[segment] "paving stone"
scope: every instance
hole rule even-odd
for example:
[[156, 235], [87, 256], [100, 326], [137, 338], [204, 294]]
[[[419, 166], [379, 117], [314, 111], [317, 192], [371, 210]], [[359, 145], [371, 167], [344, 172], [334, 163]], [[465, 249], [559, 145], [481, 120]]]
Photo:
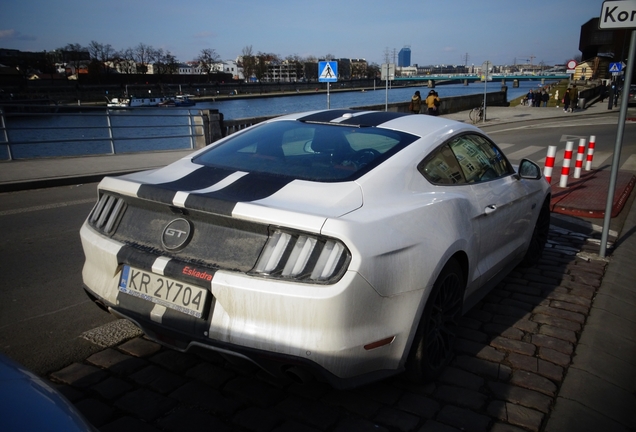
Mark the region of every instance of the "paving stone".
[[247, 403], [263, 407], [273, 406], [281, 402], [285, 397], [285, 392], [268, 384], [262, 382], [248, 377], [237, 377], [226, 384], [223, 390], [230, 394]]
[[276, 410], [284, 414], [286, 418], [291, 418], [322, 430], [325, 430], [333, 426], [338, 420], [340, 416], [338, 408], [327, 405], [321, 402], [293, 396], [287, 398], [276, 406]]
[[539, 359], [538, 362], [538, 369], [537, 373], [553, 381], [558, 383], [562, 382], [563, 378], [563, 374], [564, 368], [555, 364], [545, 360]]
[[366, 418], [369, 418], [376, 414], [382, 406], [382, 404], [369, 399], [364, 396], [354, 396], [355, 393], [351, 391], [339, 391], [333, 390], [322, 398], [323, 402], [333, 406], [340, 407], [348, 411], [362, 416]]
[[549, 396], [555, 396], [557, 391], [557, 386], [550, 380], [528, 371], [519, 370], [514, 372], [513, 372], [510, 383], [518, 386], [543, 393]]
[[439, 378], [441, 382], [477, 391], [484, 385], [484, 379], [476, 375], [454, 367], [452, 366], [447, 366], [444, 370]]
[[438, 415], [436, 420], [443, 423], [453, 426], [467, 432], [484, 432], [488, 430], [488, 427], [491, 421], [490, 417], [479, 414], [467, 409], [461, 408], [451, 405], [445, 405]]
[[274, 428], [271, 432], [320, 432], [319, 430], [292, 420], [290, 421], [286, 421], [281, 425]]
[[510, 353], [507, 358], [508, 361], [514, 369], [519, 369], [534, 372], [538, 371], [538, 359], [532, 356], [528, 356], [516, 353]]
[[110, 423], [100, 428], [100, 432], [159, 432], [159, 429], [139, 419], [132, 417], [128, 416], [124, 416], [117, 419]]
[[536, 305], [512, 298], [510, 298], [502, 300], [500, 304], [517, 308], [522, 309], [528, 312], [532, 311], [533, 309]]
[[500, 350], [508, 352], [515, 352], [530, 356], [535, 354], [536, 348], [533, 344], [521, 341], [508, 339], [503, 337], [495, 337], [490, 343], [490, 345]]
[[69, 385], [57, 383], [49, 380], [46, 380], [47, 383], [58, 391], [71, 402], [73, 403], [77, 401], [86, 397], [86, 389], [81, 389], [75, 388]]
[[99, 367], [109, 370], [118, 375], [127, 375], [142, 368], [147, 364], [146, 360], [124, 354], [112, 348], [107, 348], [94, 354], [87, 358], [87, 362]]
[[577, 332], [581, 330], [581, 324], [571, 321], [553, 316], [542, 314], [537, 314], [532, 317], [533, 321], [540, 324], [546, 324], [558, 327]]
[[424, 418], [431, 419], [439, 411], [441, 407], [439, 403], [425, 396], [410, 393], [406, 393], [399, 401], [397, 404], [397, 408]]
[[334, 430], [334, 432], [388, 432], [388, 429], [374, 423], [365, 419], [359, 418], [347, 418], [338, 423], [338, 424]]
[[231, 422], [240, 428], [237, 430], [246, 430], [256, 432], [269, 432], [275, 427], [283, 422], [283, 417], [275, 411], [258, 407], [249, 407], [238, 412], [233, 417]]
[[166, 413], [176, 405], [176, 401], [172, 399], [146, 389], [137, 389], [124, 395], [115, 402], [114, 406], [120, 409], [138, 417], [146, 421], [152, 421]]
[[597, 290], [595, 287], [579, 286], [578, 286], [571, 289], [570, 292], [573, 296], [574, 295], [591, 299], [593, 298]]
[[534, 310], [534, 314], [542, 314], [556, 317], [560, 318], [581, 324], [585, 323], [585, 317], [583, 314], [577, 313], [555, 308], [543, 306], [537, 306]]
[[53, 373], [49, 376], [56, 381], [76, 387], [81, 388], [86, 388], [95, 384], [110, 376], [107, 372], [100, 369], [94, 366], [81, 364], [82, 363], [74, 363], [61, 370]]
[[151, 364], [129, 376], [129, 378], [138, 384], [143, 386], [147, 386], [164, 374], [168, 374], [169, 372], [157, 366]]
[[230, 370], [216, 365], [205, 362], [201, 362], [186, 371], [186, 376], [200, 381], [217, 389], [222, 387], [228, 381], [236, 376], [236, 374]]
[[160, 374], [157, 378], [147, 385], [150, 389], [162, 394], [167, 394], [173, 391], [187, 383], [188, 379], [178, 374], [173, 373], [168, 371], [164, 371], [164, 373]]
[[527, 284], [523, 285], [512, 283], [506, 283], [505, 287], [507, 290], [524, 295], [534, 296], [538, 296], [542, 293], [541, 289], [535, 288], [527, 285]]
[[191, 368], [198, 362], [197, 358], [192, 355], [171, 350], [165, 350], [158, 353], [149, 358], [150, 361], [173, 372], [182, 373]]
[[429, 420], [416, 432], [461, 432], [460, 429], [455, 428], [433, 420]]
[[75, 406], [92, 425], [96, 427], [100, 427], [105, 424], [109, 423], [113, 418], [113, 411], [111, 407], [93, 398], [88, 398], [75, 403]]
[[112, 400], [117, 398], [121, 396], [125, 393], [129, 391], [133, 388], [129, 383], [119, 378], [114, 377], [110, 377], [93, 386], [92, 389], [94, 391], [102, 397], [106, 399]]
[[496, 379], [498, 379], [500, 375], [500, 369], [501, 365], [498, 363], [476, 358], [470, 356], [460, 355], [455, 358], [453, 364], [465, 370], [478, 375], [490, 377]]
[[577, 339], [576, 332], [570, 330], [564, 329], [558, 327], [547, 325], [543, 325], [540, 329], [540, 334], [542, 334], [560, 339], [571, 343], [576, 345]]
[[527, 432], [526, 429], [523, 429], [509, 424], [496, 422], [496, 423], [491, 427], [489, 432]]
[[565, 367], [569, 366], [571, 362], [571, 358], [570, 356], [546, 347], [541, 347], [539, 350], [538, 357], [542, 359], [560, 366]]
[[544, 413], [548, 413], [552, 402], [552, 398], [541, 393], [505, 383], [489, 382], [488, 385], [496, 399], [504, 400], [509, 402], [538, 410]]
[[[501, 420], [511, 423], [512, 425], [521, 426], [530, 430], [538, 432], [541, 426], [544, 415], [543, 413], [524, 407], [507, 402], [497, 401], [493, 401], [488, 407], [487, 411], [492, 416]], [[500, 427], [496, 430], [511, 430]]]
[[440, 385], [434, 394], [437, 399], [459, 406], [468, 408], [479, 411], [485, 404], [487, 399], [487, 395], [475, 391], [463, 388], [445, 385]]
[[473, 308], [464, 316], [483, 322], [489, 322], [492, 318], [492, 314], [486, 311], [477, 308]]
[[491, 304], [489, 303], [484, 305], [484, 309], [496, 315], [502, 315], [516, 318], [517, 319], [527, 319], [530, 315], [529, 311], [517, 307], [495, 304]]
[[548, 306], [561, 309], [586, 315], [589, 313], [589, 307], [583, 306], [556, 300], [552, 300]]
[[537, 323], [533, 322], [528, 319], [519, 319], [512, 317], [499, 315], [493, 318], [493, 322], [496, 323], [505, 325], [516, 328], [528, 333], [536, 333], [539, 327]]
[[548, 302], [543, 296], [539, 295], [530, 295], [522, 293], [513, 293], [511, 298], [515, 300], [521, 301], [527, 304], [534, 305], [534, 306], [541, 305]]
[[162, 349], [161, 345], [155, 342], [146, 339], [142, 337], [137, 337], [126, 342], [118, 346], [119, 350], [125, 353], [133, 356], [142, 358], [151, 356], [157, 353]]
[[[327, 394], [334, 390], [333, 388], [327, 384], [316, 381], [311, 381], [304, 383], [294, 383], [289, 386], [288, 390], [291, 394], [295, 394], [299, 396], [305, 397], [309, 399], [319, 400]], [[396, 390], [400, 391], [399, 389]]]
[[182, 408], [173, 411], [164, 417], [160, 418], [156, 423], [162, 430], [179, 432], [182, 431], [204, 431], [208, 430], [216, 432], [230, 432], [231, 428], [221, 420], [204, 412], [188, 408]]
[[546, 297], [552, 300], [556, 300], [569, 303], [587, 307], [591, 306], [591, 300], [587, 298], [579, 296], [568, 294], [558, 293], [549, 293]]
[[464, 316], [460, 317], [458, 322], [461, 327], [469, 328], [474, 330], [478, 330], [481, 327], [482, 323], [481, 321], [467, 317], [468, 316]]
[[214, 414], [222, 417], [226, 417], [234, 414], [242, 405], [239, 401], [226, 397], [218, 391], [198, 381], [191, 381], [170, 394], [170, 398], [199, 407]]
[[524, 337], [525, 333], [517, 328], [507, 326], [503, 324], [493, 323], [488, 323], [483, 325], [483, 330], [487, 333], [494, 336], [501, 336], [508, 339], [520, 340]]
[[549, 348], [567, 355], [571, 355], [574, 350], [573, 344], [567, 341], [543, 334], [536, 334], [531, 336], [531, 340], [534, 345], [541, 347]]
[[396, 387], [389, 384], [389, 380], [385, 380], [367, 385], [362, 387], [357, 393], [377, 402], [388, 405], [393, 405], [401, 398], [404, 393], [404, 391]]
[[456, 330], [457, 336], [464, 339], [485, 343], [488, 339], [488, 335], [480, 331], [460, 326]]
[[373, 421], [388, 428], [390, 430], [405, 431], [403, 432], [413, 431], [420, 421], [419, 417], [413, 415], [409, 413], [390, 407], [383, 407], [374, 418]]
[[492, 347], [481, 343], [470, 341], [459, 338], [455, 341], [455, 352], [470, 354], [482, 359], [496, 362], [500, 362], [505, 356], [505, 354], [498, 351]]

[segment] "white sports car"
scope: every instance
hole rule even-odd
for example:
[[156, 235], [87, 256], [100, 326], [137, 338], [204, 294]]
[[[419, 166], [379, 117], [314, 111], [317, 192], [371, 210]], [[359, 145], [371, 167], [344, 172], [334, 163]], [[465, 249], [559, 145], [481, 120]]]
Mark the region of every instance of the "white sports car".
[[80, 231], [86, 259], [82, 275], [88, 295], [113, 314], [133, 321], [152, 339], [180, 350], [205, 348], [246, 358], [272, 373], [302, 379], [315, 376], [343, 389], [405, 371], [415, 380], [433, 379], [451, 359], [457, 319], [520, 262], [536, 262], [544, 249], [550, 221], [550, 188], [536, 163], [523, 159], [516, 171], [496, 145], [479, 128], [439, 117], [384, 112], [329, 110], [290, 115], [263, 122], [225, 138], [162, 169], [103, 179], [98, 188], [98, 201]]

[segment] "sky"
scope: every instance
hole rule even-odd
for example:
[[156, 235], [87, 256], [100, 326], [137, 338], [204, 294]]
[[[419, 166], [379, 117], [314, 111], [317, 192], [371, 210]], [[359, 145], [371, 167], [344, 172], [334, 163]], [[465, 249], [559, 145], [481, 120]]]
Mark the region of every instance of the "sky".
[[142, 43], [171, 53], [181, 62], [193, 60], [205, 49], [213, 49], [222, 60], [234, 60], [249, 46], [253, 53], [272, 53], [284, 58], [290, 56], [325, 58], [328, 54], [338, 58], [361, 58], [370, 63], [397, 63], [397, 53], [404, 47], [411, 47], [411, 64], [428, 65], [480, 65], [487, 60], [497, 65], [525, 64], [561, 64], [581, 54], [578, 49], [581, 25], [600, 14], [603, 0], [338, 0], [104, 0], [0, 0], [0, 48], [37, 52], [54, 50], [73, 43], [88, 46], [91, 41], [110, 45], [119, 52]]

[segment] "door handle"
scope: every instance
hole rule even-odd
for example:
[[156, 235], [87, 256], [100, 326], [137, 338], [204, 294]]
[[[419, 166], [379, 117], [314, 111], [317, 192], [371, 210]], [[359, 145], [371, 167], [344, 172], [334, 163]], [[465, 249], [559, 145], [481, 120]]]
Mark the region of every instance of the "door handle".
[[494, 212], [497, 208], [496, 205], [493, 204], [491, 205], [486, 206], [485, 210], [485, 214], [487, 215]]

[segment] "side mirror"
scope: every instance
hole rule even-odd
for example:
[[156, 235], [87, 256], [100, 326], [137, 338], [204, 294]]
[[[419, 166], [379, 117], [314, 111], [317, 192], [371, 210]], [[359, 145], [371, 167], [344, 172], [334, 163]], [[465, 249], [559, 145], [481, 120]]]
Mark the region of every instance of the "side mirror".
[[518, 177], [525, 179], [533, 179], [537, 180], [542, 178], [542, 173], [540, 167], [535, 163], [527, 159], [523, 159], [520, 163], [518, 169]]

